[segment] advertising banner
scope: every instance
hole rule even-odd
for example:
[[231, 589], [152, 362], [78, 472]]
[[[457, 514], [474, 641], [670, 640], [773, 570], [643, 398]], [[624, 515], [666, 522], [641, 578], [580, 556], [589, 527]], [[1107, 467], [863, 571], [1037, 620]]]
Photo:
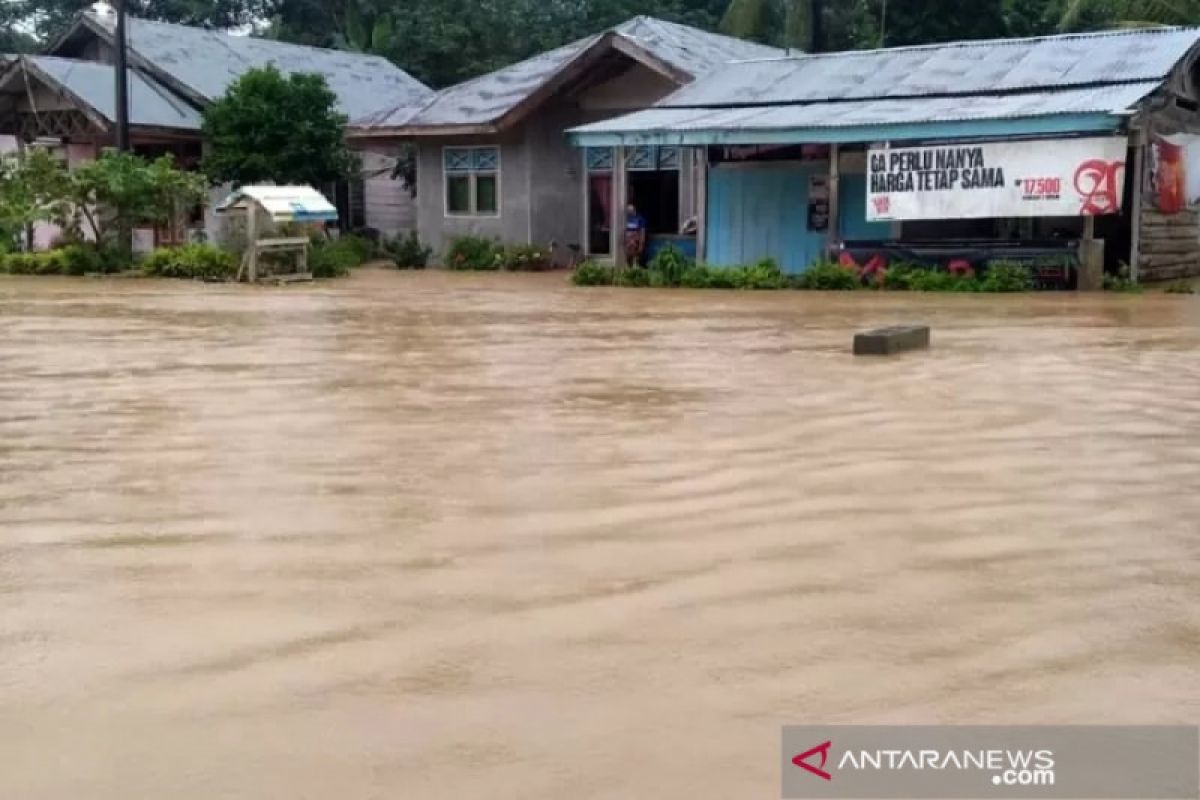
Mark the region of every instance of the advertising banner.
[[1152, 159], [1151, 172], [1153, 184], [1149, 199], [1154, 208], [1165, 214], [1175, 214], [1187, 208], [1200, 205], [1200, 136], [1192, 134], [1155, 135], [1149, 152]]
[[998, 217], [1085, 216], [1120, 213], [1125, 181], [1126, 140], [1120, 137], [1003, 142], [902, 148], [871, 148], [868, 159], [867, 219], [871, 221], [958, 219]]

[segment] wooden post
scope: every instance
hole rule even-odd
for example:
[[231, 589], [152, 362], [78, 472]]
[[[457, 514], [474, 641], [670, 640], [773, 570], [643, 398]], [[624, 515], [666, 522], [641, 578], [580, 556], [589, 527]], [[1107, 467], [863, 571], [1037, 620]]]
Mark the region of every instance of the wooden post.
[[707, 185], [709, 168], [708, 159], [708, 146], [699, 147], [695, 161], [697, 174], [695, 178], [697, 203], [696, 214], [697, 221], [696, 236], [696, 262], [704, 263], [706, 256], [706, 241], [708, 225], [707, 203], [708, 197]]
[[249, 206], [247, 212], [248, 273], [248, 281], [254, 283], [257, 279], [257, 261], [258, 257], [257, 238], [257, 207], [253, 202], [248, 200]]
[[1079, 244], [1079, 264], [1077, 288], [1080, 291], [1100, 291], [1103, 287], [1104, 251], [1104, 240], [1096, 240], [1094, 236], [1095, 230], [1095, 217], [1087, 214], [1084, 218], [1084, 228], [1083, 237]]
[[626, 266], [624, 248], [625, 209], [628, 202], [627, 178], [626, 169], [626, 148], [618, 145], [614, 150], [613, 175], [613, 192], [611, 230], [614, 263], [618, 268]]
[[[33, 224], [26, 224], [22, 231], [24, 250], [31, 253], [34, 249], [35, 237], [35, 230]], [[19, 159], [23, 161], [26, 156], [26, 144], [22, 136], [19, 133], [16, 137], [16, 144]]]
[[1139, 131], [1135, 134], [1132, 202], [1130, 210], [1130, 237], [1129, 278], [1134, 283], [1138, 283], [1139, 277], [1142, 199], [1144, 183], [1145, 145], [1143, 134]]
[[840, 240], [839, 192], [840, 174], [840, 149], [838, 144], [834, 143], [830, 145], [830, 165], [829, 170], [827, 234], [827, 258], [835, 259], [835, 249]]

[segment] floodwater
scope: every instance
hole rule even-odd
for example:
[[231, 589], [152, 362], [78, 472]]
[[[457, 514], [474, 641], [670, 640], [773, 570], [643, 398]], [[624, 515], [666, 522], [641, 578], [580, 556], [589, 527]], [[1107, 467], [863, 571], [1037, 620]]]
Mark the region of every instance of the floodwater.
[[[780, 724], [844, 722], [1194, 722], [1200, 718], [1200, 297], [1163, 295], [997, 297], [570, 289], [562, 277], [367, 271], [340, 283], [272, 290], [165, 282], [37, 278], [0, 280], [0, 799], [256, 798], [777, 798]], [[908, 320], [933, 325], [933, 349], [888, 360], [849, 356], [853, 331]]]

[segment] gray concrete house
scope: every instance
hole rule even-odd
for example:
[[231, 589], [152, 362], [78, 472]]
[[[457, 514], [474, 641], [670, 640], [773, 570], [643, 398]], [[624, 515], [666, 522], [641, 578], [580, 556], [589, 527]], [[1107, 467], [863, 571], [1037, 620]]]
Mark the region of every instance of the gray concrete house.
[[[466, 234], [489, 236], [507, 243], [554, 244], [555, 260], [564, 261], [574, 252], [604, 259], [616, 251], [625, 198], [616, 197], [611, 148], [582, 152], [570, 146], [564, 132], [571, 127], [646, 108], [684, 84], [731, 61], [780, 57], [784, 51], [640, 15], [608, 30], [441, 91], [422, 104], [400, 103], [352, 121], [348, 135], [358, 146], [378, 151], [414, 144], [417, 162], [417, 230], [421, 239], [442, 253], [451, 238]], [[647, 219], [653, 243], [674, 238], [697, 210], [698, 168], [689, 152], [675, 148], [629, 148], [627, 194]]]
[[[272, 64], [285, 73], [305, 72], [322, 74], [335, 94], [341, 112], [355, 119], [385, 104], [406, 105], [423, 103], [434, 92], [382, 57], [301, 46], [180, 25], [128, 19], [131, 142], [135, 152], [152, 157], [170, 152], [184, 166], [196, 166], [202, 154], [201, 110], [247, 70]], [[71, 165], [95, 158], [100, 148], [112, 146], [114, 135], [113, 15], [86, 13], [43, 54], [14, 57], [0, 71], [0, 133], [58, 150]], [[370, 226], [391, 234], [411, 229], [416, 215], [411, 196], [392, 175], [386, 154], [369, 152], [364, 153], [365, 180], [328, 188], [351, 227]], [[42, 232], [39, 244], [53, 234]], [[162, 232], [149, 232], [158, 240]]]

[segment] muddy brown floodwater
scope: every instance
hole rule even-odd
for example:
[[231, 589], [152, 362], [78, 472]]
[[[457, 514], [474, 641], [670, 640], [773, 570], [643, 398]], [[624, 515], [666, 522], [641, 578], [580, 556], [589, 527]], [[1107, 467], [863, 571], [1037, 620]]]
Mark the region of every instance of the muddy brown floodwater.
[[[570, 289], [562, 277], [366, 271], [341, 283], [278, 290], [160, 282], [18, 279], [0, 280], [0, 799], [261, 798], [777, 798], [780, 724], [841, 722], [1195, 722], [1200, 716], [1200, 298], [1166, 295], [997, 297]], [[883, 361], [848, 355], [854, 330], [907, 320], [933, 325], [933, 349]]]

